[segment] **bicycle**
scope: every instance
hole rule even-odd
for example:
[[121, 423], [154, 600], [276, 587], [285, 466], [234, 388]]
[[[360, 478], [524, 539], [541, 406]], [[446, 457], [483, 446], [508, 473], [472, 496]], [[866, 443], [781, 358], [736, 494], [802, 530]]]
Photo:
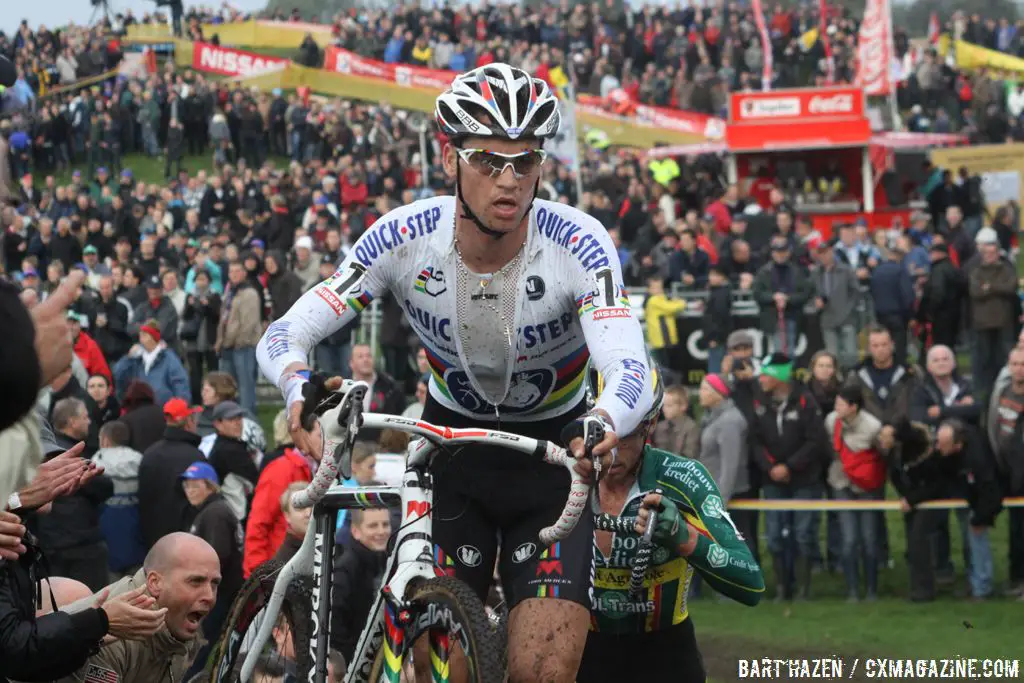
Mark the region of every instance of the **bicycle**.
[[[297, 678], [317, 683], [326, 681], [331, 607], [331, 559], [334, 553], [334, 535], [338, 510], [401, 507], [403, 521], [393, 536], [382, 584], [343, 680], [347, 683], [398, 683], [405, 655], [424, 633], [428, 634], [435, 683], [449, 681], [449, 657], [453, 641], [460, 645], [473, 683], [495, 683], [504, 680], [504, 644], [479, 598], [467, 585], [435, 568], [431, 518], [433, 483], [429, 468], [433, 456], [450, 445], [489, 444], [515, 450], [569, 470], [571, 476], [570, 493], [558, 521], [540, 532], [539, 541], [546, 546], [568, 537], [583, 513], [591, 487], [573, 469], [574, 457], [556, 444], [500, 431], [481, 429], [454, 429], [387, 414], [364, 413], [362, 407], [368, 384], [346, 380], [340, 390], [319, 404], [313, 412], [321, 427], [324, 456], [311, 484], [291, 497], [294, 508], [314, 507], [311, 528], [295, 556], [283, 565], [272, 560], [257, 568], [239, 591], [230, 611], [228, 621], [206, 669], [214, 683], [250, 682], [264, 647], [282, 616], [291, 628]], [[350, 479], [350, 452], [361, 427], [400, 430], [421, 437], [410, 444], [402, 487], [344, 488], [332, 485], [340, 474]], [[598, 420], [586, 420], [586, 453], [604, 437]], [[244, 643], [249, 644], [237, 678], [238, 656]], [[307, 406], [313, 401], [315, 389], [308, 385]]]

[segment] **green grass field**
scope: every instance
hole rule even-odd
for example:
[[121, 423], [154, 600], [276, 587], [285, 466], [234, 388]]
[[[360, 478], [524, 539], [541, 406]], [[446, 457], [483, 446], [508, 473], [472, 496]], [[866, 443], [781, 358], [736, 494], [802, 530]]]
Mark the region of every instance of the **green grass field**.
[[[164, 184], [164, 159], [138, 154], [124, 156], [121, 168], [132, 169], [135, 182], [143, 181], [148, 184]], [[200, 170], [213, 171], [213, 158], [211, 153], [206, 155], [196, 156], [186, 156], [182, 158], [182, 168], [188, 170], [193, 175]], [[83, 163], [53, 174], [59, 186], [70, 183], [72, 170], [76, 169], [81, 171], [84, 177], [88, 171], [87, 164]], [[287, 168], [289, 160], [283, 157], [274, 156], [269, 159], [278, 168]], [[36, 182], [44, 180], [47, 173], [35, 172]]]

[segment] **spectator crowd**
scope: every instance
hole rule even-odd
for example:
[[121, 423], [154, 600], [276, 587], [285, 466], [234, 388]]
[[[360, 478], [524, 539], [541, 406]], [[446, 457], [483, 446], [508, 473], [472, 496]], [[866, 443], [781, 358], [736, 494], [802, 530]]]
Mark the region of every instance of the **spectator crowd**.
[[[115, 67], [122, 55], [116, 32], [136, 20], [128, 13], [109, 26], [30, 30], [0, 37], [0, 51], [15, 58], [23, 107], [0, 120], [9, 159], [0, 160], [0, 216], [5, 293], [21, 302], [9, 328], [71, 329], [71, 365], [24, 379], [31, 411], [4, 422], [4, 453], [38, 452], [41, 465], [16, 457], [0, 460], [0, 478], [22, 497], [0, 520], [0, 538], [22, 538], [14, 551], [0, 542], [0, 679], [59, 680], [89, 666], [114, 666], [90, 651], [106, 635], [129, 647], [164, 625], [178, 642], [158, 664], [178, 681], [203, 665], [197, 633], [215, 641], [234, 595], [258, 565], [295, 554], [310, 517], [290, 507], [290, 495], [312, 477], [318, 462], [292, 445], [283, 413], [264, 432], [255, 359], [256, 341], [304, 292], [331, 274], [372, 222], [403, 202], [453, 191], [439, 164], [443, 140], [429, 133], [423, 146], [409, 113], [387, 106], [253, 90], [168, 65], [142, 79], [120, 77], [54, 92]], [[763, 525], [779, 599], [808, 598], [818, 570], [842, 573], [850, 600], [877, 598], [879, 573], [906, 551], [912, 600], [929, 601], [956, 576], [950, 543], [952, 515], [961, 539], [964, 594], [983, 600], [1003, 591], [994, 573], [990, 534], [1004, 496], [1024, 496], [1024, 342], [1015, 256], [1019, 211], [1013, 202], [988, 215], [977, 178], [960, 169], [927, 168], [911, 223], [871, 232], [864, 223], [842, 224], [825, 240], [780, 184], [728, 185], [717, 157], [687, 158], [664, 176], [640, 155], [596, 145], [581, 153], [582, 195], [569, 168], [553, 163], [543, 173], [538, 196], [577, 205], [605, 224], [617, 247], [627, 286], [643, 290], [648, 343], [673, 382], [691, 349], [679, 335], [680, 316], [699, 298], [706, 373], [695, 394], [673, 383], [652, 443], [705, 463], [727, 502], [743, 499], [873, 501], [896, 498], [905, 515], [907, 548], [891, 548], [884, 514], [851, 506], [834, 512], [768, 511]], [[639, 101], [721, 115], [727, 91], [758, 86], [761, 42], [744, 7], [646, 9], [629, 16], [614, 2], [571, 6], [410, 9], [342, 17], [334, 25], [338, 44], [369, 57], [457, 70], [505, 59], [540, 73], [566, 68], [581, 90], [604, 97], [621, 87]], [[377, 301], [377, 349], [354, 329], [341, 330], [315, 348], [317, 369], [371, 383], [371, 411], [418, 415], [426, 396], [428, 363], [398, 301]], [[808, 47], [800, 37], [821, 24], [813, 10], [777, 8], [770, 18], [780, 88], [851, 79], [857, 23], [843, 12], [826, 18], [826, 34]], [[997, 143], [1017, 136], [1012, 94], [964, 107], [960, 90], [933, 86], [927, 65], [952, 70], [929, 52], [901, 90], [910, 128], [934, 130], [950, 106], [952, 126]], [[364, 511], [342, 518], [335, 572], [340, 607], [372, 592], [394, 520], [384, 512]], [[387, 430], [358, 444], [352, 481], [396, 483], [402, 470], [403, 437]], [[1024, 513], [1009, 509], [1009, 593], [1024, 599]], [[361, 627], [359, 617], [335, 615], [333, 671], [340, 676]], [[987, 21], [953, 18], [965, 37], [1012, 52], [1019, 44]], [[733, 519], [760, 560], [759, 513], [737, 509]], [[737, 298], [755, 303], [765, 346], [732, 315]], [[114, 579], [118, 590], [80, 613], [53, 611], [102, 589]], [[45, 557], [49, 570], [50, 606], [36, 617], [35, 587]], [[196, 36], [202, 21], [239, 19], [187, 13], [185, 30]], [[921, 505], [948, 497], [969, 501], [951, 513]], [[821, 348], [801, 361], [800, 339], [821, 338]], [[978, 91], [995, 74], [969, 76], [951, 71]], [[753, 222], [770, 225], [768, 240], [753, 235]], [[178, 579], [185, 570], [202, 575], [201, 586]]]

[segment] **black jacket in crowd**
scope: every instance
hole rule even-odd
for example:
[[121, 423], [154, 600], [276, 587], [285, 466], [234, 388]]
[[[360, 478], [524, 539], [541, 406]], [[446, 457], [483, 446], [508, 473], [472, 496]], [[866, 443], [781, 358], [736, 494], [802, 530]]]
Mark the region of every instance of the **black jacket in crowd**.
[[188, 503], [178, 478], [194, 462], [205, 460], [203, 453], [199, 449], [200, 437], [196, 434], [174, 426], [167, 426], [162, 440], [156, 442], [144, 452], [138, 473], [139, 485], [138, 489], [140, 528], [145, 548], [150, 548], [161, 538], [170, 533], [189, 529], [195, 518], [195, 509]]
[[238, 520], [221, 494], [217, 493], [207, 498], [197, 510], [191, 529], [191, 533], [204, 539], [214, 548], [220, 561], [222, 579], [218, 592], [218, 596], [224, 596], [230, 603], [243, 584], [242, 546], [243, 534]]
[[847, 376], [845, 384], [860, 389], [864, 400], [864, 409], [885, 424], [894, 424], [908, 418], [910, 410], [911, 396], [918, 377], [918, 371], [913, 368], [902, 366], [897, 367], [892, 376], [889, 387], [875, 387], [869, 367], [873, 367], [873, 361], [869, 356]]
[[[31, 521], [40, 546], [50, 555], [62, 550], [88, 546], [101, 543], [104, 539], [99, 524], [99, 518], [104, 502], [114, 494], [114, 483], [107, 475], [98, 475], [72, 494], [60, 497], [53, 501], [51, 510], [47, 515], [34, 515]], [[57, 443], [61, 450], [48, 455], [47, 459], [54, 457], [74, 445], [77, 441], [57, 432], [56, 437]]]
[[105, 612], [99, 608], [87, 609], [74, 614], [58, 611], [37, 618], [35, 614], [38, 584], [39, 579], [46, 576], [44, 559], [37, 541], [30, 533], [26, 533], [23, 542], [27, 550], [16, 563], [0, 559], [0, 681], [48, 682], [69, 676], [84, 665], [90, 655], [97, 651], [101, 640], [108, 631], [108, 620]]
[[762, 482], [775, 483], [770, 479], [769, 472], [776, 464], [786, 464], [790, 472], [789, 486], [797, 487], [820, 482], [830, 445], [820, 408], [815, 400], [803, 386], [794, 383], [791, 393], [780, 406], [775, 408], [773, 399], [761, 394], [754, 399], [755, 424], [757, 443], [754, 453], [755, 460], [762, 470]]
[[[958, 406], [959, 401], [969, 397], [974, 401], [973, 387], [970, 381], [954, 373], [953, 380], [957, 387], [952, 406], [946, 406], [942, 393], [931, 374], [926, 372], [921, 381], [916, 383], [911, 391], [909, 417], [911, 421], [938, 427], [942, 421], [955, 418], [970, 424], [978, 424], [982, 411], [980, 401]], [[928, 410], [934, 406], [940, 407], [940, 415], [936, 418], [928, 417]]]
[[958, 454], [942, 456], [931, 444], [924, 425], [905, 425], [897, 428], [898, 447], [888, 457], [890, 479], [898, 493], [912, 506], [928, 501], [946, 498], [965, 498], [971, 510], [970, 525], [991, 526], [1002, 507], [1002, 488], [998, 481], [995, 460], [984, 433], [973, 427], [968, 428], [966, 443]]
[[703, 316], [703, 331], [705, 342], [708, 346], [714, 341], [720, 349], [725, 346], [728, 335], [733, 331], [732, 318], [732, 291], [729, 285], [708, 288], [709, 294]]
[[387, 552], [370, 550], [354, 539], [335, 563], [332, 590], [331, 646], [336, 649], [345, 657], [346, 661], [350, 661], [383, 577], [387, 556]]
[[295, 273], [288, 269], [287, 261], [281, 252], [276, 250], [267, 251], [267, 258], [276, 261], [278, 272], [273, 275], [268, 275], [267, 286], [271, 301], [271, 319], [275, 320], [283, 316], [290, 308], [303, 294], [303, 283]]
[[102, 327], [96, 326], [93, 320], [89, 321], [92, 325], [90, 331], [110, 365], [115, 363], [129, 351], [133, 342], [128, 329], [130, 312], [127, 303], [114, 296], [110, 301], [105, 302], [98, 298], [96, 304], [96, 314], [103, 313], [106, 317], [106, 325]]
[[218, 434], [209, 455], [208, 460], [210, 464], [216, 471], [222, 485], [228, 476], [233, 474], [251, 482], [254, 486], [258, 479], [258, 472], [255, 464], [244, 441]]
[[918, 319], [924, 322], [930, 322], [933, 327], [933, 335], [938, 343], [945, 343], [949, 339], [956, 340], [964, 297], [966, 293], [966, 283], [963, 273], [946, 257], [933, 262], [923, 289], [918, 309]]
[[166, 420], [161, 406], [149, 404], [136, 407], [122, 416], [120, 420], [129, 427], [130, 437], [128, 446], [140, 453], [145, 453], [148, 448], [163, 438], [166, 427]]

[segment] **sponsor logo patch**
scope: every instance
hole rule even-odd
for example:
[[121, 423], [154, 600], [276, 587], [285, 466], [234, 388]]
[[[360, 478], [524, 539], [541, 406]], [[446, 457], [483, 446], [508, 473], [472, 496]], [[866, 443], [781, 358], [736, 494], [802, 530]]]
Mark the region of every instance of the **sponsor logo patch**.
[[610, 318], [630, 318], [632, 314], [630, 309], [626, 308], [615, 308], [598, 309], [594, 312], [593, 317], [594, 320], [598, 320]]
[[468, 567], [475, 567], [479, 566], [482, 560], [482, 553], [475, 547], [471, 545], [463, 545], [458, 548], [456, 553], [459, 560], [462, 564]]
[[328, 287], [322, 286], [316, 290], [316, 295], [327, 304], [337, 316], [341, 316], [347, 308], [346, 304]]
[[536, 545], [531, 542], [527, 542], [518, 546], [513, 553], [513, 562], [516, 564], [520, 564], [527, 561], [532, 558], [536, 551]]
[[728, 564], [729, 560], [728, 552], [723, 548], [716, 544], [711, 544], [708, 551], [707, 558], [708, 564], [713, 568], [723, 568]]

